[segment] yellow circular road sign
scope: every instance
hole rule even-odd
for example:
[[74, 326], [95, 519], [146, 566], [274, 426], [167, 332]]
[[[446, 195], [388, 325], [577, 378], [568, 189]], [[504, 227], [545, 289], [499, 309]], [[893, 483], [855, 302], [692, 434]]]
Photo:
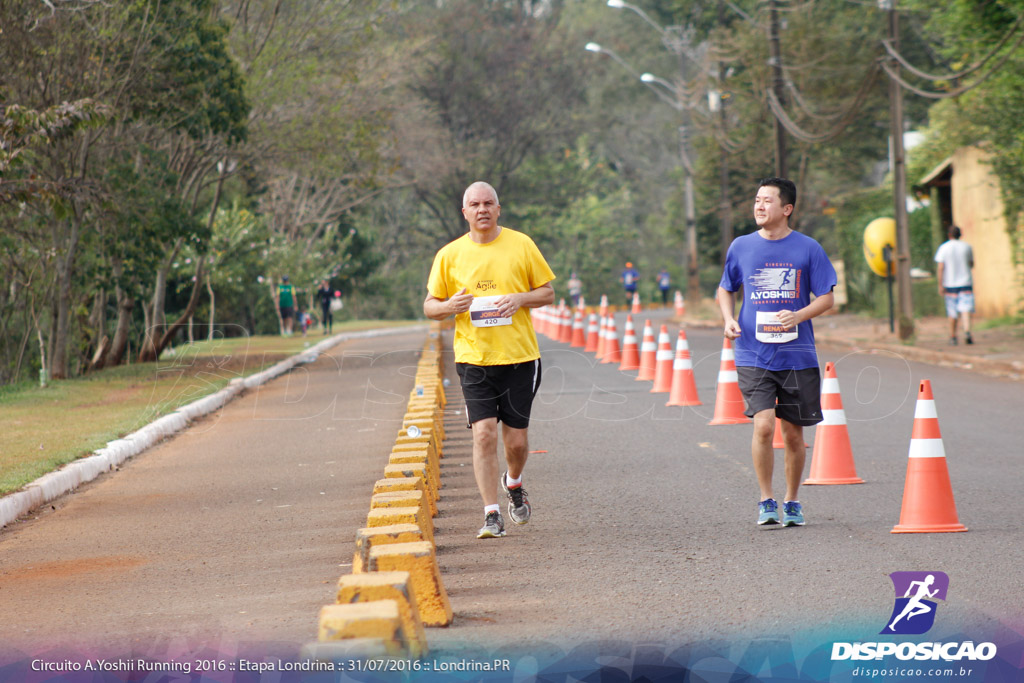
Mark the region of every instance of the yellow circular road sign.
[[890, 257], [893, 261], [893, 276], [896, 271], [895, 257], [896, 241], [896, 225], [893, 218], [877, 218], [867, 225], [864, 232], [864, 253], [866, 261], [873, 272], [880, 276], [884, 277], [888, 275], [887, 264], [884, 257], [884, 247], [888, 245], [892, 252]]

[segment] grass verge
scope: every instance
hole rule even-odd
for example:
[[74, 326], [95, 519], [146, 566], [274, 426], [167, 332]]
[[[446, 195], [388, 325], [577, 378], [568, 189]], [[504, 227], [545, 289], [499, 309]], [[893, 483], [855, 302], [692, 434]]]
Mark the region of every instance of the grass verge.
[[[324, 337], [315, 332], [306, 337], [300, 335], [286, 338], [275, 336], [221, 339], [180, 346], [164, 353], [159, 362], [116, 367], [78, 378], [51, 382], [47, 388], [26, 384], [7, 387], [0, 391], [0, 496], [10, 493], [64, 464], [84, 456], [182, 406], [219, 390], [232, 380], [258, 372], [321, 341]], [[410, 322], [353, 321], [337, 327], [336, 333], [406, 325]]]

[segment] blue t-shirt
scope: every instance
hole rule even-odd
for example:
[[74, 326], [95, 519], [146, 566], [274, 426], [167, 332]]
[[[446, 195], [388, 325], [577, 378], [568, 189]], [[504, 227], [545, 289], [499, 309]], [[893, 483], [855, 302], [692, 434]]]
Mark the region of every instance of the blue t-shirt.
[[[820, 244], [812, 238], [794, 231], [781, 240], [767, 240], [756, 232], [736, 238], [730, 246], [720, 286], [733, 294], [743, 287], [743, 302], [738, 320], [742, 333], [734, 342], [736, 365], [758, 367], [776, 371], [818, 368], [812, 324], [810, 320], [799, 323], [796, 338], [782, 343], [767, 343], [758, 339], [785, 337], [780, 326], [773, 326], [774, 316], [768, 314], [782, 310], [799, 310], [810, 304], [810, 294], [821, 296], [831, 292], [837, 281], [835, 270]], [[759, 311], [761, 326], [758, 330]]]
[[658, 284], [660, 289], [665, 290], [669, 289], [670, 285], [670, 274], [666, 271], [661, 271], [658, 276]]
[[630, 268], [623, 270], [621, 277], [625, 288], [628, 291], [634, 291], [637, 286], [637, 282], [639, 275], [635, 269]]

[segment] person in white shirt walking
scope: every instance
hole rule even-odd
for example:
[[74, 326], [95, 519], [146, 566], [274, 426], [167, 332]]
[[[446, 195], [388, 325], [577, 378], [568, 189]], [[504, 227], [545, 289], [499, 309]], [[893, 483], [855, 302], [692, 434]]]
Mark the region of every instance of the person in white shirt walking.
[[957, 333], [958, 321], [962, 318], [966, 344], [973, 344], [971, 333], [971, 314], [975, 309], [971, 268], [974, 264], [972, 247], [961, 239], [961, 229], [954, 225], [949, 230], [948, 234], [950, 239], [941, 245], [935, 255], [939, 293], [944, 297], [947, 316], [950, 320], [950, 345], [956, 345], [958, 341]]

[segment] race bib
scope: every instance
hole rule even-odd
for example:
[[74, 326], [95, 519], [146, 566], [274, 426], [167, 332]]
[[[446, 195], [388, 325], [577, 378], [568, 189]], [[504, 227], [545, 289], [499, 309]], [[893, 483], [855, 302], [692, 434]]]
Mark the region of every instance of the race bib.
[[490, 327], [508, 325], [512, 325], [512, 317], [503, 317], [494, 303], [503, 295], [494, 295], [496, 296], [479, 297], [475, 297], [469, 309], [471, 324], [476, 327]]
[[791, 330], [786, 330], [782, 324], [777, 320], [777, 312], [758, 311], [756, 314], [756, 327], [755, 336], [757, 340], [763, 343], [784, 343], [792, 341], [798, 338], [798, 326], [794, 326]]

